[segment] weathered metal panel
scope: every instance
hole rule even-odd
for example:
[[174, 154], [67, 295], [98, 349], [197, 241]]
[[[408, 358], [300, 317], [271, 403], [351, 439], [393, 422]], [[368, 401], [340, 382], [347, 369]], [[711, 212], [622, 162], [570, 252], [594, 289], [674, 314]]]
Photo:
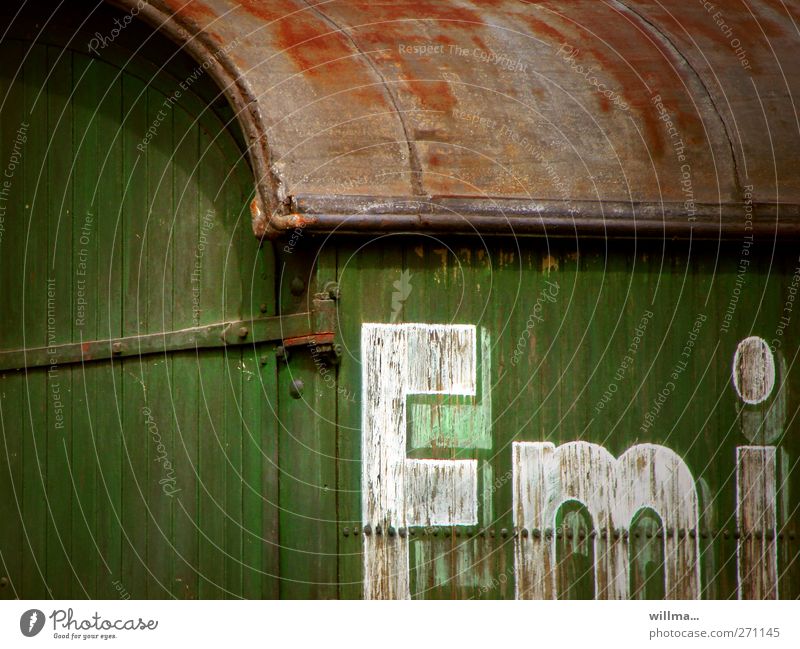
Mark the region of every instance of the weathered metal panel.
[[[549, 235], [576, 224], [579, 233], [593, 210], [595, 236], [608, 211], [622, 211], [611, 232], [652, 236], [687, 236], [686, 223], [708, 222], [692, 235], [710, 237], [740, 225], [746, 205], [772, 226], [763, 235], [795, 236], [800, 188], [794, 169], [800, 144], [800, 125], [792, 98], [800, 85], [797, 69], [797, 5], [760, 2], [709, 9], [703, 3], [616, 1], [475, 2], [462, 0], [377, 3], [349, 0], [315, 3], [263, 0], [232, 5], [222, 0], [150, 0], [141, 13], [206, 62], [239, 111], [251, 146], [260, 200], [254, 204], [254, 229], [259, 236], [301, 226], [321, 231], [373, 231], [423, 229], [438, 231], [495, 231], [506, 223], [503, 210], [478, 199], [501, 197], [518, 199], [521, 235], [537, 231], [542, 203], [555, 211]], [[292, 209], [291, 196], [332, 197], [347, 195], [398, 204], [418, 198], [421, 207], [388, 212], [379, 218], [356, 205], [312, 216]], [[476, 204], [461, 217], [439, 207], [434, 218], [425, 218], [428, 200], [456, 196]], [[656, 212], [653, 223], [642, 223], [642, 212]], [[789, 208], [776, 216], [776, 203]]]

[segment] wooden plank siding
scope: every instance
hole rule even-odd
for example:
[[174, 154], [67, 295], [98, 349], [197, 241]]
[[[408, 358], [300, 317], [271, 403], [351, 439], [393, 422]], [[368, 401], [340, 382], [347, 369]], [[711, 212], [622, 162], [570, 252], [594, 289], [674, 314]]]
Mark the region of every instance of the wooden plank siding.
[[[17, 148], [21, 151], [5, 206], [0, 255], [4, 314], [0, 348], [9, 349], [145, 334], [275, 313], [272, 250], [253, 240], [248, 217], [253, 184], [247, 162], [230, 124], [191, 91], [180, 91], [180, 69], [191, 72], [197, 65], [182, 56], [170, 74], [120, 48], [99, 58], [74, 49], [10, 39], [0, 45], [4, 68], [0, 81], [3, 168]], [[268, 597], [278, 595], [276, 365], [271, 346], [260, 344], [216, 350], [194, 350], [1, 373], [3, 530], [0, 545], [1, 597], [114, 598]], [[154, 51], [175, 52], [173, 47], [158, 39]], [[18, 128], [28, 125], [24, 143], [18, 143]], [[193, 81], [198, 90], [209, 81]]]

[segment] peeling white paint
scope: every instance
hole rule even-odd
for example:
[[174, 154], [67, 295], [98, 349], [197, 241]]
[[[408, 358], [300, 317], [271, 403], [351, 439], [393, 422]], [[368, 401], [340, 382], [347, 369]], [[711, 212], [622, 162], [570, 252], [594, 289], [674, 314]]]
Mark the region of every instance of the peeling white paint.
[[414, 460], [406, 459], [405, 464], [405, 485], [406, 525], [414, 526], [477, 525], [477, 460]]
[[734, 356], [732, 372], [732, 379], [737, 394], [745, 403], [753, 405], [760, 403], [767, 399], [773, 390], [775, 382], [775, 360], [767, 342], [758, 336], [751, 336], [739, 342]]
[[480, 374], [479, 394], [471, 403], [455, 404], [442, 404], [410, 403], [409, 408], [409, 428], [410, 448], [415, 449], [435, 447], [492, 449], [492, 408], [491, 389], [492, 385], [491, 336], [485, 328], [479, 330], [480, 360], [478, 370]]
[[776, 448], [771, 446], [746, 446], [737, 448], [736, 457], [737, 525], [739, 536], [737, 546], [738, 588], [738, 599], [778, 599], [778, 558], [776, 531], [777, 514], [776, 509], [777, 500], [775, 479], [776, 465]]
[[[388, 534], [390, 527], [398, 530], [425, 518], [446, 525], [471, 524], [477, 521], [477, 463], [473, 461], [422, 461], [406, 459], [407, 396], [413, 394], [450, 394], [474, 396], [476, 392], [476, 328], [469, 325], [387, 324], [363, 324], [361, 344], [362, 376], [362, 517], [364, 525], [370, 525], [374, 533], [364, 536], [364, 598], [369, 599], [410, 599], [408, 537]], [[376, 534], [379, 525], [384, 534]]]
[[513, 510], [514, 526], [529, 529], [529, 534], [515, 536], [516, 595], [518, 599], [554, 599], [556, 595], [555, 535], [547, 538], [545, 530], [554, 530], [557, 511], [562, 504], [570, 500], [580, 501], [590, 513], [597, 533], [594, 539], [595, 573], [595, 596], [601, 599], [623, 599], [629, 596], [629, 571], [627, 547], [624, 536], [636, 512], [648, 506], [660, 516], [664, 527], [665, 585], [666, 598], [696, 599], [700, 592], [698, 502], [694, 480], [684, 461], [667, 447], [650, 444], [634, 445], [617, 460], [600, 445], [579, 441], [556, 447], [551, 443], [513, 443]]

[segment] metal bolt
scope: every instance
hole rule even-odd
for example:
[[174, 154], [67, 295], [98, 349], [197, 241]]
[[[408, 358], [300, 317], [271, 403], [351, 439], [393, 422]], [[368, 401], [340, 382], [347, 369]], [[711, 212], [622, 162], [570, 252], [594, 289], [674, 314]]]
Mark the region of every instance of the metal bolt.
[[366, 536], [370, 536], [372, 532], [371, 528], [372, 527], [368, 524], [364, 526], [364, 533]]
[[345, 537], [349, 536], [350, 532], [350, 531], [349, 527], [345, 527], [343, 530], [343, 534]]
[[261, 303], [260, 306], [260, 312], [262, 313], [266, 313], [268, 309], [268, 305], [265, 303]]
[[528, 536], [528, 531], [527, 529], [523, 527], [521, 531], [523, 538], [527, 538]]
[[285, 362], [283, 363], [288, 363], [289, 359], [289, 350], [285, 347], [281, 345], [276, 347], [275, 350], [276, 358], [280, 361]]
[[532, 534], [533, 538], [537, 539], [541, 538], [541, 532], [538, 528], [534, 528], [532, 531]]
[[394, 537], [396, 535], [396, 531], [394, 527], [393, 526], [389, 526], [388, 529], [388, 534], [390, 537]]
[[300, 296], [305, 291], [306, 285], [302, 278], [296, 275], [292, 280], [290, 286], [290, 291], [292, 295], [296, 296]]
[[503, 537], [507, 537], [508, 535], [508, 529], [504, 528], [502, 528], [501, 531], [501, 536]]
[[9, 581], [7, 577], [3, 576], [5, 577], [0, 578], [0, 588], [4, 588], [8, 585]]
[[122, 343], [118, 342], [114, 342], [112, 346], [112, 350], [114, 354], [118, 354], [122, 352], [123, 347]]
[[416, 534], [416, 530], [412, 528], [409, 531], [409, 535], [411, 536], [415, 536]]
[[267, 365], [269, 361], [269, 357], [266, 355], [262, 355], [260, 358], [260, 364], [263, 366]]
[[402, 527], [401, 527], [398, 529], [398, 533], [401, 538], [405, 538], [406, 536], [406, 528]]
[[290, 396], [295, 399], [299, 399], [301, 397], [304, 387], [304, 382], [300, 379], [296, 379], [291, 382], [289, 389]]
[[239, 328], [238, 332], [238, 336], [241, 338], [245, 338], [248, 336], [249, 332], [248, 328], [243, 326]]
[[379, 523], [378, 525], [376, 525], [375, 531], [376, 535], [382, 535], [383, 532], [382, 527]]

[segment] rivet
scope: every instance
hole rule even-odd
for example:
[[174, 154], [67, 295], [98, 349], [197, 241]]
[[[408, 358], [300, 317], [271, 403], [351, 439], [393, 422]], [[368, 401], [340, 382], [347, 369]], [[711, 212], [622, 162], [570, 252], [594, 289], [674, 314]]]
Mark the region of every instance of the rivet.
[[114, 354], [118, 354], [121, 353], [123, 348], [122, 343], [118, 342], [116, 342], [112, 344], [112, 350]]
[[345, 537], [349, 536], [350, 532], [350, 531], [349, 527], [345, 527], [344, 529], [343, 527], [343, 534]]
[[528, 536], [528, 531], [527, 529], [523, 527], [521, 531], [522, 536], [523, 538], [527, 538]]
[[301, 397], [304, 387], [304, 382], [300, 379], [294, 379], [291, 383], [289, 389], [290, 396], [295, 399], [299, 399]]
[[239, 328], [238, 332], [238, 336], [241, 338], [245, 338], [248, 336], [249, 332], [248, 328], [243, 326]]
[[275, 350], [276, 358], [280, 361], [285, 362], [283, 363], [288, 363], [289, 359], [289, 350], [285, 347], [281, 345], [276, 347]]
[[372, 527], [368, 524], [364, 526], [364, 533], [366, 536], [370, 536], [372, 532], [371, 528]]
[[674, 532], [675, 532], [673, 528], [668, 528], [666, 532], [667, 536], [667, 538], [671, 538], [674, 536]]
[[730, 533], [727, 529], [723, 531], [723, 538], [728, 539], [730, 538]]
[[260, 312], [262, 313], [266, 313], [268, 309], [268, 305], [265, 303], [261, 303], [260, 306]]
[[396, 530], [393, 526], [389, 526], [388, 529], [388, 534], [390, 537], [394, 537], [396, 534]]
[[266, 355], [262, 355], [260, 358], [260, 364], [263, 366], [267, 365], [269, 361], [269, 357]]
[[545, 539], [551, 539], [553, 535], [553, 531], [551, 528], [547, 528], [545, 531]]
[[702, 537], [700, 538], [707, 539], [709, 535], [709, 534], [707, 531], [703, 530], [700, 535]]
[[6, 588], [9, 582], [8, 578], [4, 576], [5, 577], [0, 578], [0, 587], [4, 588], [5, 586]]
[[496, 536], [496, 533], [494, 529], [491, 529], [489, 533], [491, 538]]
[[507, 537], [508, 535], [508, 529], [506, 528], [502, 528], [501, 531], [501, 536], [503, 537]]
[[541, 536], [541, 530], [537, 528], [534, 528], [532, 531], [533, 538], [539, 539]]
[[682, 539], [683, 538], [685, 538], [686, 534], [686, 530], [684, 529], [679, 529], [678, 532], [678, 537]]
[[301, 295], [305, 290], [305, 283], [301, 277], [295, 276], [292, 280], [290, 286], [290, 291], [292, 295], [297, 296]]
[[405, 538], [407, 533], [406, 530], [406, 528], [402, 527], [401, 526], [398, 530], [398, 533], [401, 538]]
[[360, 528], [356, 527], [354, 527], [353, 530], [353, 534], [354, 536], [358, 536], [360, 533]]
[[376, 535], [382, 535], [383, 532], [382, 527], [379, 523], [378, 525], [376, 525], [375, 531]]
[[409, 531], [409, 535], [411, 536], [415, 536], [416, 534], [416, 530], [413, 528], [412, 527]]

